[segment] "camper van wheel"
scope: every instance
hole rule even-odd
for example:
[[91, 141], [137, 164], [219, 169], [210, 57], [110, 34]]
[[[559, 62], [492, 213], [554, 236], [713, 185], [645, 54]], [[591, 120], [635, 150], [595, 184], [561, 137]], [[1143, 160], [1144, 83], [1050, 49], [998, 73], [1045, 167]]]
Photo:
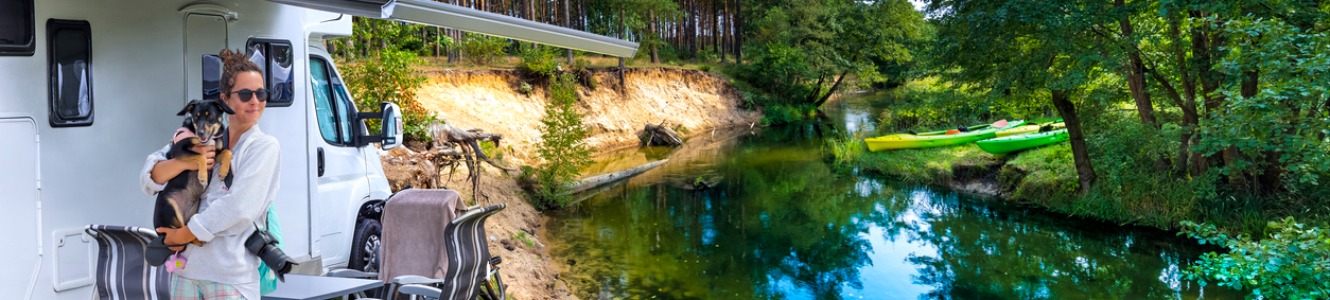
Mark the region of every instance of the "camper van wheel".
[[381, 247], [381, 225], [378, 220], [366, 218], [361, 221], [357, 227], [351, 249], [350, 261], [348, 263], [348, 268], [371, 272], [375, 272], [379, 271]]

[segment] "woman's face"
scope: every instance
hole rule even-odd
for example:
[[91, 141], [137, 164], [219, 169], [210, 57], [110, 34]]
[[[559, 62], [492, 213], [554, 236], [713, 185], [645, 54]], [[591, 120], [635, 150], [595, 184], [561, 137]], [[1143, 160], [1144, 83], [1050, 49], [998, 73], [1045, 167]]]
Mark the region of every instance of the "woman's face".
[[231, 118], [231, 126], [242, 126], [247, 127], [256, 124], [264, 111], [266, 107], [266, 96], [262, 100], [256, 92], [251, 95], [249, 101], [243, 101], [239, 91], [243, 91], [252, 92], [264, 89], [264, 84], [262, 76], [259, 72], [250, 71], [248, 72], [242, 72], [236, 75], [234, 84], [230, 92], [225, 94], [225, 103], [236, 112]]

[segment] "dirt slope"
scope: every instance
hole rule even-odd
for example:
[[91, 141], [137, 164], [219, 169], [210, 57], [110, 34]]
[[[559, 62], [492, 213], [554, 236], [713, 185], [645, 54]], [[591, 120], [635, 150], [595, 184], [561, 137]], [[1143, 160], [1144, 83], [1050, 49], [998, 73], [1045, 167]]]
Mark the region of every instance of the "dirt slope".
[[[600, 152], [636, 145], [636, 135], [647, 122], [680, 125], [690, 131], [750, 124], [760, 119], [758, 112], [741, 109], [739, 93], [721, 78], [712, 74], [695, 70], [654, 69], [630, 69], [625, 76], [627, 84], [624, 95], [615, 90], [618, 79], [612, 71], [600, 70], [593, 72], [598, 89], [579, 88], [585, 123], [591, 136], [586, 143]], [[481, 128], [489, 132], [503, 134], [512, 151], [508, 153], [509, 161], [521, 164], [536, 164], [534, 150], [540, 139], [540, 122], [546, 103], [544, 88], [536, 87], [528, 96], [518, 92], [522, 80], [511, 70], [452, 71], [429, 71], [430, 78], [417, 92], [418, 98], [424, 107], [439, 113], [440, 118], [458, 128]]]
[[[626, 87], [623, 94], [617, 92], [618, 76], [609, 70], [594, 71], [598, 89], [579, 88], [585, 123], [591, 136], [586, 143], [599, 152], [638, 146], [637, 134], [647, 122], [679, 125], [685, 129], [684, 136], [711, 135], [714, 128], [747, 127], [760, 120], [760, 113], [741, 109], [739, 93], [720, 77], [702, 71], [671, 69], [633, 69], [626, 72]], [[479, 128], [504, 135], [501, 158], [504, 163], [511, 166], [538, 164], [534, 149], [540, 140], [540, 121], [546, 104], [544, 88], [537, 87], [527, 96], [517, 91], [523, 81], [515, 72], [508, 70], [438, 70], [427, 72], [430, 78], [416, 94], [423, 106], [436, 112], [441, 119], [458, 128]], [[557, 265], [550, 260], [546, 244], [539, 238], [544, 236], [542, 215], [529, 204], [511, 174], [504, 174], [495, 168], [485, 167], [478, 202], [482, 204], [506, 203], [507, 209], [487, 222], [491, 253], [504, 258], [501, 271], [511, 299], [576, 299], [559, 277]], [[462, 180], [467, 170], [458, 170], [450, 181], [447, 177], [450, 170], [443, 168], [440, 182], [444, 187], [459, 190], [468, 200], [474, 192]], [[395, 180], [411, 178], [416, 175], [390, 170], [389, 177]]]

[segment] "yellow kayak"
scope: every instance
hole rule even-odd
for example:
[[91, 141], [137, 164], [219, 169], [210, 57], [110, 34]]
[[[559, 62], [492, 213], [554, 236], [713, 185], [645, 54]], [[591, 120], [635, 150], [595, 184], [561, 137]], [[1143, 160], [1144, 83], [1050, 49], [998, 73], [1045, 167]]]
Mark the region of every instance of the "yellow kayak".
[[1001, 127], [987, 126], [985, 128], [956, 133], [935, 135], [895, 134], [872, 138], [868, 138], [864, 140], [870, 151], [877, 151], [898, 149], [921, 148], [936, 147], [963, 144], [996, 137], [997, 132], [1022, 126], [1025, 122], [1021, 120], [1009, 122], [1004, 120], [993, 124]]
[[999, 131], [996, 133], [996, 137], [1004, 137], [1024, 134], [1029, 133], [1039, 132], [1042, 126], [1052, 126], [1053, 130], [1064, 128], [1065, 124], [1061, 121], [1056, 123], [1048, 124], [1029, 124], [1010, 129]]

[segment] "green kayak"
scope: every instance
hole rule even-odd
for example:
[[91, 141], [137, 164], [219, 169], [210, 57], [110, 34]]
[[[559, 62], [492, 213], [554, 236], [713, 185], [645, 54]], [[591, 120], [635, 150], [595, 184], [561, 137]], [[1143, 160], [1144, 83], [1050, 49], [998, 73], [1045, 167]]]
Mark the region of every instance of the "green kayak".
[[963, 144], [995, 137], [998, 131], [1010, 129], [1024, 125], [1024, 121], [1020, 120], [1008, 122], [1003, 120], [996, 123], [998, 127], [988, 125], [972, 126], [968, 128], [983, 128], [966, 132], [960, 132], [956, 130], [943, 131], [943, 134], [920, 133], [919, 135], [903, 133], [864, 139], [868, 149], [873, 152], [887, 150], [935, 147]]
[[994, 154], [1003, 154], [1046, 145], [1068, 140], [1068, 134], [1066, 129], [1061, 129], [1045, 132], [1030, 133], [999, 138], [983, 140], [976, 143], [982, 150]]

